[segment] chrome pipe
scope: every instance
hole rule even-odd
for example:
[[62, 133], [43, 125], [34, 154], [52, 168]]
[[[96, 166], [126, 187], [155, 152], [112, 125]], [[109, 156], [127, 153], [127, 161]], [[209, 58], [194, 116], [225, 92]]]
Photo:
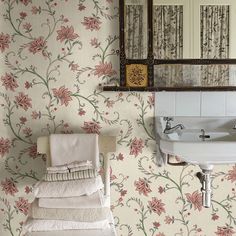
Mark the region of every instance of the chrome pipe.
[[211, 192], [212, 194], [211, 185], [211, 171], [207, 170], [208, 171], [204, 170], [203, 171], [202, 175], [203, 173], [202, 186], [202, 205], [207, 208], [209, 208], [211, 205]]
[[212, 193], [211, 186], [211, 170], [204, 170], [203, 168], [202, 172], [198, 172], [197, 175], [202, 185], [201, 191], [202, 193], [202, 203], [203, 207], [208, 208], [212, 207], [211, 206], [211, 197]]

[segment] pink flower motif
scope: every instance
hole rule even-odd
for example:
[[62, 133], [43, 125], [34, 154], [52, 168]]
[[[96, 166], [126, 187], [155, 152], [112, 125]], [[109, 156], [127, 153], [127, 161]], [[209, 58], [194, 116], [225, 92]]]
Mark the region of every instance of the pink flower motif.
[[2, 84], [5, 88], [7, 90], [15, 91], [16, 88], [19, 87], [13, 75], [11, 74], [6, 73], [4, 77], [3, 75], [1, 78]]
[[33, 158], [34, 160], [37, 156], [37, 145], [36, 144], [32, 145], [31, 147], [29, 147], [28, 151], [29, 149], [29, 156]]
[[81, 3], [78, 5], [78, 10], [81, 11], [85, 10], [86, 7]]
[[232, 182], [236, 181], [236, 165], [232, 167], [234, 168], [233, 169], [228, 171], [228, 173], [227, 176], [228, 174], [227, 180], [231, 180], [231, 182]]
[[219, 227], [218, 225], [217, 229], [217, 232], [214, 233], [218, 236], [231, 236], [236, 233], [234, 232], [236, 231], [233, 231], [232, 227], [231, 227], [227, 225], [228, 226], [223, 227]]
[[34, 54], [35, 54], [39, 52], [44, 51], [46, 48], [46, 42], [42, 36], [40, 36], [40, 37], [36, 39], [29, 43], [29, 51]]
[[62, 105], [68, 106], [69, 102], [72, 101], [71, 94], [73, 93], [66, 88], [64, 87], [66, 86], [62, 86], [58, 89], [55, 89], [57, 88], [52, 89], [54, 96], [61, 102], [61, 106]]
[[27, 95], [22, 92], [20, 92], [18, 96], [15, 96], [16, 101], [15, 99], [17, 105], [24, 109], [26, 112], [30, 106], [31, 109], [32, 106], [31, 101], [33, 100], [27, 96], [29, 95]]
[[155, 197], [154, 198], [153, 196], [152, 201], [148, 201], [150, 210], [159, 215], [162, 215], [160, 214], [165, 213], [165, 207], [164, 209], [165, 204], [161, 202], [163, 201], [161, 200], [160, 200]]
[[27, 118], [22, 116], [21, 118], [20, 116], [20, 122], [23, 126], [27, 121]]
[[32, 135], [32, 129], [28, 127], [27, 127], [23, 129], [23, 133], [24, 133], [26, 137], [28, 137]]
[[153, 222], [153, 226], [156, 228], [159, 228], [161, 224], [158, 222]]
[[111, 100], [109, 99], [110, 98], [106, 99], [106, 105], [108, 108], [112, 108], [115, 103], [115, 101]]
[[26, 12], [20, 12], [20, 17], [22, 20], [26, 18], [27, 14]]
[[33, 6], [31, 10], [32, 14], [36, 14], [41, 12], [41, 8], [40, 7], [38, 8], [35, 6]]
[[39, 111], [40, 112], [34, 111], [33, 111], [31, 115], [32, 119], [38, 119], [39, 118], [40, 120], [41, 116], [41, 112]]
[[20, 2], [24, 4], [26, 6], [30, 3], [32, 3], [32, 0], [20, 0]]
[[24, 29], [29, 32], [32, 28], [32, 25], [29, 23], [25, 23], [23, 26]]
[[86, 113], [85, 110], [82, 108], [80, 108], [78, 114], [80, 116], [86, 115], [84, 114]]
[[32, 83], [31, 83], [27, 81], [25, 83], [25, 88], [27, 89], [32, 88]]
[[86, 133], [95, 133], [100, 134], [100, 131], [101, 127], [98, 122], [91, 121], [89, 122], [84, 122], [84, 127], [83, 125], [82, 129], [85, 130]]
[[161, 195], [164, 191], [165, 193], [165, 188], [161, 186], [158, 187], [158, 191]]
[[174, 216], [170, 217], [171, 216], [166, 216], [165, 219], [165, 223], [167, 224], [171, 224], [172, 223], [173, 225], [174, 221]]
[[73, 72], [78, 71], [79, 65], [74, 63], [71, 63], [69, 66]]
[[139, 192], [140, 196], [142, 193], [144, 196], [148, 196], [149, 193], [153, 191], [150, 188], [150, 186], [147, 180], [145, 179], [138, 178], [140, 179], [137, 182], [136, 180], [134, 184], [136, 188], [135, 190]]
[[6, 48], [9, 48], [10, 40], [10, 36], [9, 34], [5, 34], [1, 33], [0, 36], [0, 49], [2, 53], [4, 52]]
[[11, 141], [8, 139], [4, 139], [2, 136], [0, 139], [0, 156], [3, 157], [7, 152], [8, 154], [11, 146]]
[[124, 155], [121, 153], [120, 152], [116, 158], [118, 160], [123, 161], [124, 159]]
[[201, 211], [202, 209], [202, 197], [201, 193], [197, 192], [199, 191], [197, 190], [191, 194], [189, 193], [185, 194], [187, 198], [188, 201], [193, 205], [195, 210]]
[[32, 188], [28, 186], [26, 186], [25, 189], [25, 193], [28, 194], [32, 192]]
[[144, 148], [144, 143], [142, 139], [140, 139], [142, 138], [138, 139], [135, 137], [132, 141], [130, 147], [130, 155], [134, 155], [136, 157], [140, 154], [138, 153], [142, 153], [142, 149]]
[[57, 35], [57, 40], [61, 40], [59, 41], [62, 42], [65, 40], [68, 40], [72, 41], [80, 36], [77, 35], [79, 34], [74, 33], [74, 29], [73, 26], [68, 27], [70, 26], [68, 26], [64, 27], [66, 26], [61, 26], [61, 29], [59, 30], [57, 30], [58, 36]]
[[18, 190], [13, 180], [11, 179], [6, 178], [5, 181], [1, 181], [2, 192], [3, 190], [5, 193], [6, 194], [10, 194], [12, 196], [16, 195], [14, 194], [18, 192]]
[[99, 42], [97, 38], [93, 38], [93, 40], [92, 38], [90, 42], [91, 46], [94, 46], [95, 48], [99, 47], [101, 43]]
[[100, 26], [102, 22], [98, 20], [100, 19], [96, 17], [84, 17], [84, 22], [81, 23], [85, 26], [87, 27], [85, 28], [92, 31], [94, 30], [98, 31], [100, 28]]
[[127, 194], [127, 190], [122, 190], [120, 193], [121, 196], [123, 197]]
[[29, 201], [23, 198], [21, 196], [18, 201], [15, 201], [15, 205], [18, 210], [25, 215], [29, 214], [28, 213], [30, 204], [27, 202]]
[[94, 75], [97, 75], [99, 77], [106, 76], [110, 77], [116, 74], [116, 71], [112, 69], [112, 65], [110, 61], [110, 63], [105, 62], [105, 63], [100, 62], [100, 64], [95, 66], [95, 71]]
[[212, 216], [212, 220], [215, 221], [219, 219], [219, 216], [215, 213], [213, 213]]

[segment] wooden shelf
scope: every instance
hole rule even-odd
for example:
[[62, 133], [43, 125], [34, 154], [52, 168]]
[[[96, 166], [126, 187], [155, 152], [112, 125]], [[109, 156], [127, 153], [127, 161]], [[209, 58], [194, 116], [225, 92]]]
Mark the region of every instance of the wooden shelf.
[[132, 91], [143, 92], [149, 92], [168, 91], [236, 91], [236, 86], [215, 87], [135, 87], [117, 86], [104, 86], [102, 87], [103, 91], [108, 91], [127, 92]]

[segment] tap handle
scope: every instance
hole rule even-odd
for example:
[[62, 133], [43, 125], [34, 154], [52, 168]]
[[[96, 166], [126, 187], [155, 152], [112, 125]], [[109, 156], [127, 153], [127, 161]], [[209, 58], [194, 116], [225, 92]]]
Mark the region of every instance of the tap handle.
[[163, 120], [169, 122], [169, 121], [173, 121], [174, 120], [173, 117], [164, 117]]

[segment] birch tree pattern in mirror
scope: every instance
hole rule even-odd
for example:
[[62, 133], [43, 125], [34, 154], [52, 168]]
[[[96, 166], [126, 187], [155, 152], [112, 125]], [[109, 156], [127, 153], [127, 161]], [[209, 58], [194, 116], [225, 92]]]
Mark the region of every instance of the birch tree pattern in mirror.
[[[229, 58], [229, 5], [202, 5], [200, 9], [201, 18], [201, 58], [215, 58], [220, 59]], [[229, 80], [229, 65], [212, 65], [210, 66], [202, 66], [201, 71], [201, 86], [227, 86], [232, 84]]]
[[126, 0], [125, 3], [125, 46], [126, 58], [131, 59], [145, 59], [147, 56], [147, 1], [145, 0]]
[[[154, 57], [158, 59], [179, 59], [183, 58], [183, 5], [154, 5], [153, 10], [153, 39], [154, 53]], [[154, 82], [155, 86], [162, 86], [166, 87], [173, 86], [180, 86], [184, 84], [183, 77], [183, 71], [181, 65], [177, 66], [169, 65], [163, 65], [159, 66], [155, 66], [154, 72], [155, 76]]]
[[[159, 65], [154, 67], [154, 82], [155, 86], [167, 87], [202, 86], [202, 87], [231, 86], [235, 85], [234, 78], [232, 75], [234, 66], [224, 65], [204, 65], [200, 66], [196, 65], [176, 65]], [[157, 5], [153, 7], [154, 37], [153, 36], [154, 51], [154, 57], [160, 59], [180, 59], [185, 57], [187, 55], [183, 55], [183, 30], [185, 26], [183, 20], [183, 6], [179, 5]], [[200, 13], [200, 55], [202, 59], [225, 59], [230, 57], [229, 52], [229, 5], [201, 5], [199, 15]], [[194, 26], [199, 25], [193, 18], [188, 21], [192, 21]]]

